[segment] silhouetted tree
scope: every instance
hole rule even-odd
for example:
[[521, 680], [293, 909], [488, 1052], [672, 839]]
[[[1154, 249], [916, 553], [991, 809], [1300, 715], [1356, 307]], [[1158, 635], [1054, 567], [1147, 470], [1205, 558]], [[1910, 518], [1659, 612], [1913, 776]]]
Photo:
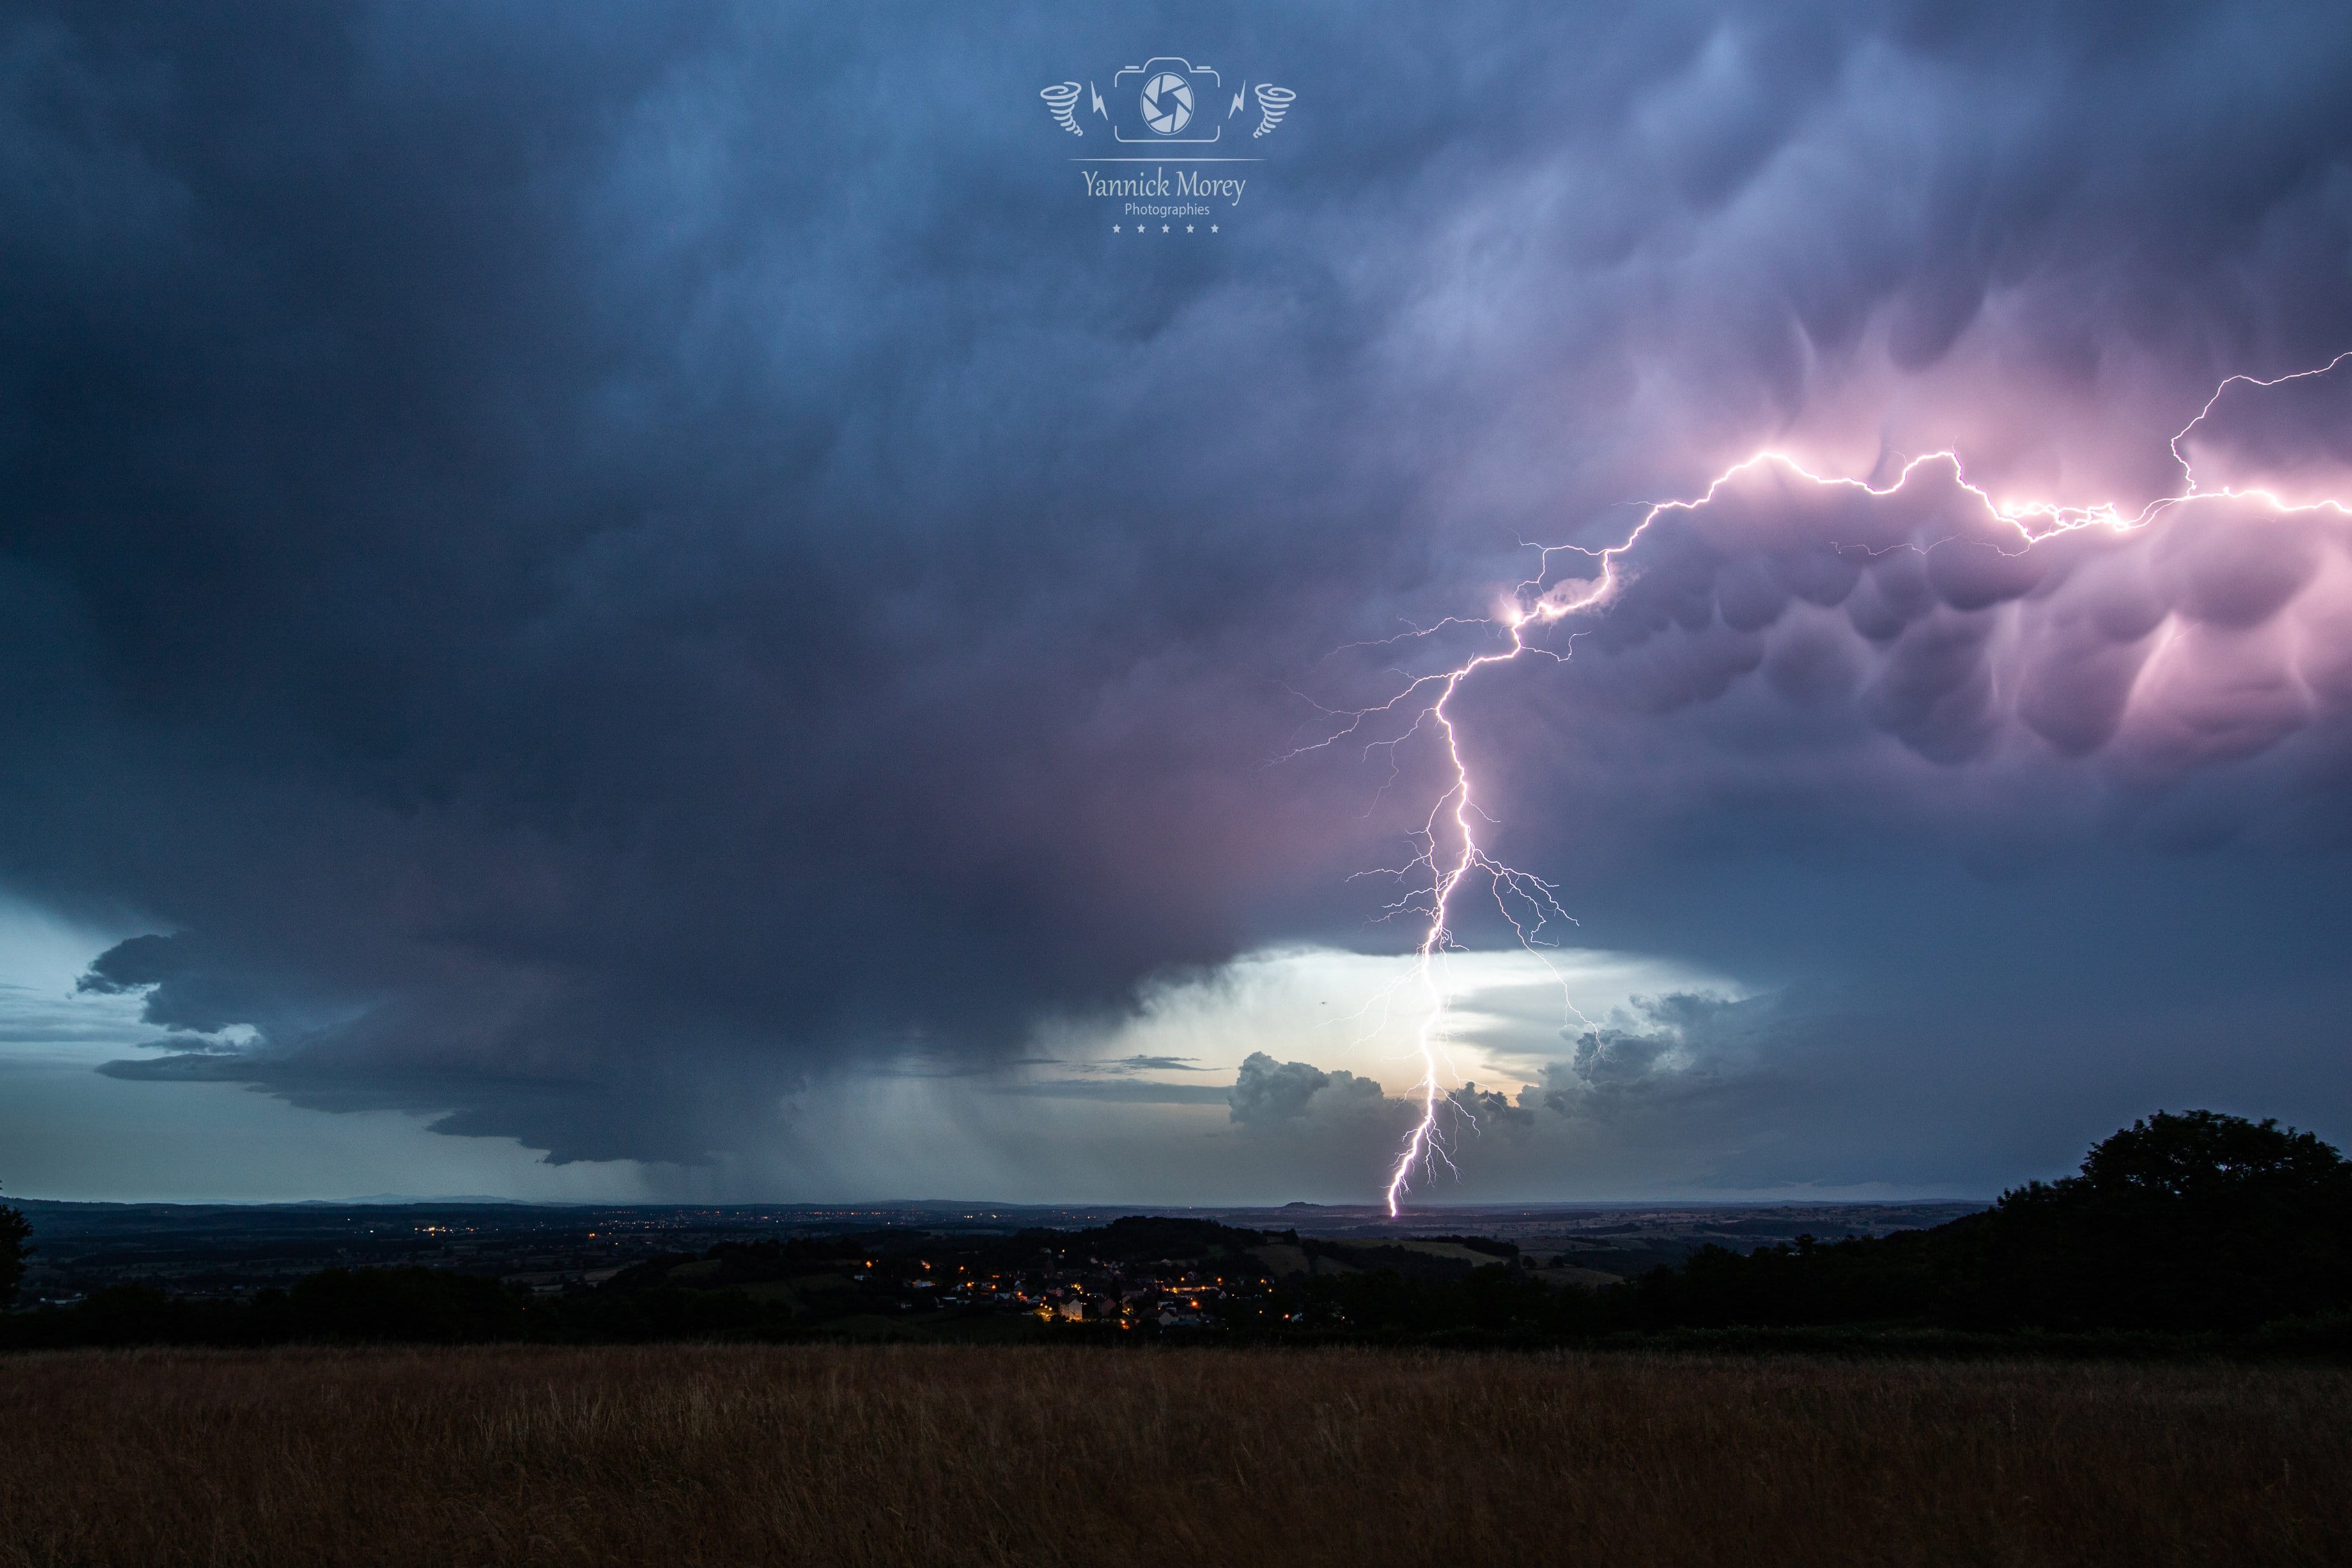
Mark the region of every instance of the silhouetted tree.
[[13, 1207], [0, 1206], [0, 1309], [13, 1302], [25, 1270], [31, 1225], [22, 1211]]
[[1967, 1231], [1959, 1272], [1966, 1281], [1961, 1314], [1985, 1326], [2231, 1330], [2352, 1306], [2352, 1164], [2314, 1134], [2207, 1111], [2155, 1114], [2093, 1147], [2076, 1176], [2011, 1191]]
[[1822, 1244], [1810, 1238], [1743, 1255], [1711, 1246], [1684, 1263], [1591, 1297], [1564, 1296], [1554, 1320], [1570, 1333], [1615, 1328], [1743, 1327], [1906, 1322], [2001, 1330], [2242, 1332], [2277, 1321], [2352, 1312], [2352, 1163], [2313, 1134], [2207, 1111], [2156, 1113], [2092, 1147], [2075, 1176], [2008, 1191], [1990, 1210], [1929, 1230]]

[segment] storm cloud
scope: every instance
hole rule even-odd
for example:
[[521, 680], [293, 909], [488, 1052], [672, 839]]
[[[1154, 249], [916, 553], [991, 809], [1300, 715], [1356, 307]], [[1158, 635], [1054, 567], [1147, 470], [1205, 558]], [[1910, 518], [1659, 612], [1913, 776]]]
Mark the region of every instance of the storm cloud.
[[[2336, 7], [1944, 5], [1282, 11], [1229, 5], [1105, 14], [284, 5], [228, 11], [30, 4], [0, 23], [0, 888], [131, 937], [91, 966], [92, 991], [141, 994], [169, 1052], [117, 1064], [119, 1076], [251, 1082], [323, 1110], [404, 1105], [568, 1159], [699, 1160], [789, 1135], [778, 1103], [843, 1072], [1014, 1071], [1039, 1029], [1108, 1028], [1151, 986], [1281, 942], [1409, 947], [1362, 871], [1425, 815], [1437, 761], [1424, 744], [1281, 757], [1491, 629], [1333, 653], [1496, 606], [1512, 584], [1623, 539], [1648, 509], [1769, 446], [1840, 486], [1765, 461], [1645, 529], [1606, 601], [1559, 624], [1560, 654], [1482, 673], [1459, 708], [1510, 857], [1558, 877], [1591, 941], [1705, 962], [1796, 998], [1740, 1048], [1745, 1099], [1685, 1097], [1691, 1144], [1740, 1179], [1782, 1180], [1767, 1133], [1942, 1116], [1919, 1179], [1939, 1179], [2039, 1082], [2099, 1130], [2159, 1088], [2221, 1082], [2308, 1124], [2342, 1107], [2340, 943], [2352, 735], [2352, 561], [2337, 495], [2352, 372], [2229, 390], [2171, 450], [2227, 376], [2281, 377], [2352, 348], [2351, 19]], [[1036, 91], [1159, 48], [1187, 48], [1299, 95], [1223, 233], [1113, 237]], [[1535, 1102], [1583, 1108], [1665, 1080], [1701, 1027], [1635, 1018], [1563, 1040]], [[1251, 1056], [1231, 1116], [1271, 1125], [1335, 1092], [1318, 1067]], [[2030, 546], [1988, 501], [2144, 508], [2185, 488], [2187, 459], [2201, 497]], [[2261, 1059], [2207, 1079], [2219, 1027]], [[1117, 1072], [1058, 1093], [1141, 1096]]]

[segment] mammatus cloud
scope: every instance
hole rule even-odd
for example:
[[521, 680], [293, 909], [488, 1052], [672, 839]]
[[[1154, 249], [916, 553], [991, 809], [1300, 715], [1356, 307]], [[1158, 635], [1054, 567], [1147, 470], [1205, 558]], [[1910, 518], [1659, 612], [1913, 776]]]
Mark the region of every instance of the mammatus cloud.
[[[1132, 18], [1018, 10], [901, 26], [725, 5], [532, 18], [356, 5], [229, 13], [27, 5], [0, 22], [0, 884], [136, 936], [90, 972], [198, 1047], [117, 1072], [241, 1079], [322, 1108], [403, 1104], [572, 1159], [696, 1160], [792, 1137], [779, 1107], [819, 1079], [919, 1058], [980, 1080], [1129, 1008], [1141, 987], [1284, 942], [1396, 948], [1371, 883], [1429, 765], [1413, 747], [1269, 766], [1317, 703], [1352, 707], [1420, 651], [1331, 652], [1491, 608], [1528, 569], [1520, 538], [1598, 548], [1761, 446], [1886, 491], [1872, 497], [1764, 463], [1647, 533], [1568, 664], [1510, 670], [1465, 697], [1509, 858], [1553, 876], [1591, 939], [1752, 979], [1855, 989], [1834, 1062], [1736, 1112], [1685, 1102], [1694, 1141], [1800, 1103], [1851, 1130], [1901, 1087], [2005, 1127], [1949, 1064], [1989, 1038], [2032, 1063], [2106, 1061], [2077, 1105], [2210, 1062], [2216, 1019], [2252, 1019], [2278, 1083], [2318, 1093], [2342, 894], [2344, 563], [2339, 525], [2215, 496], [2113, 538], [2092, 529], [2026, 551], [1922, 453], [1948, 445], [1991, 497], [2155, 497], [2179, 481], [2166, 443], [2225, 375], [2304, 369], [2352, 344], [2342, 9], [1940, 7], [1285, 13], [1192, 6], [1165, 25], [1255, 49], [1299, 91], [1260, 206], [1208, 246], [1107, 253], [1034, 87], [1134, 46]], [[2332, 379], [2230, 392], [2182, 444], [2200, 485], [2326, 495], [2346, 460]], [[2137, 1102], [2051, 1135], [2072, 1149]]]
[[2152, 513], [2037, 533], [2038, 518], [2008, 514], [1967, 482], [1958, 459], [1920, 459], [1885, 490], [1812, 476], [1784, 459], [1759, 458], [1727, 478], [1703, 502], [1658, 516], [1617, 561], [1623, 585], [1591, 614], [1583, 634], [1614, 664], [1620, 701], [1655, 713], [1710, 700], [1753, 674], [1794, 709], [1843, 710], [1930, 762], [1961, 764], [1982, 758], [2012, 735], [2035, 738], [2063, 758], [2100, 756], [2117, 772], [2145, 779], [2252, 757], [2307, 727], [2340, 727], [2352, 709], [2352, 513], [2333, 500], [2285, 507], [2266, 495], [2191, 495]]

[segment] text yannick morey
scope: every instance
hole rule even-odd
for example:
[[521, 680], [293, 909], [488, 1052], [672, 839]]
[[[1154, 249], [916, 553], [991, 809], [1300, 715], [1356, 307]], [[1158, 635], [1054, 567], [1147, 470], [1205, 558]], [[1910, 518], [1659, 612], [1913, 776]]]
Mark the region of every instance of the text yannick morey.
[[[1202, 201], [1220, 198], [1237, 207], [1247, 180], [1241, 178], [1220, 178], [1205, 176], [1193, 170], [1181, 169], [1171, 181], [1163, 168], [1148, 176], [1107, 179], [1092, 171], [1081, 171], [1089, 196], [1100, 198], [1152, 198]], [[1194, 215], [1181, 210], [1139, 205], [1131, 199], [1126, 212], [1140, 215]], [[1204, 215], [1206, 208], [1197, 209]]]

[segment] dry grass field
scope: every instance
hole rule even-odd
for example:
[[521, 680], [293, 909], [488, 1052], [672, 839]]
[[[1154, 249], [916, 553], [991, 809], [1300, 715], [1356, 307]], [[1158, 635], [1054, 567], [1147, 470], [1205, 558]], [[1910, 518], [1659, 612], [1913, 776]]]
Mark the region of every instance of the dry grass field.
[[2352, 1556], [2352, 1373], [2303, 1368], [1850, 1363], [1621, 1355], [1412, 1354], [1359, 1352], [1116, 1354], [1025, 1349], [673, 1346], [657, 1348], [64, 1353], [0, 1358], [0, 1564], [1739, 1564], [2348, 1563]]

